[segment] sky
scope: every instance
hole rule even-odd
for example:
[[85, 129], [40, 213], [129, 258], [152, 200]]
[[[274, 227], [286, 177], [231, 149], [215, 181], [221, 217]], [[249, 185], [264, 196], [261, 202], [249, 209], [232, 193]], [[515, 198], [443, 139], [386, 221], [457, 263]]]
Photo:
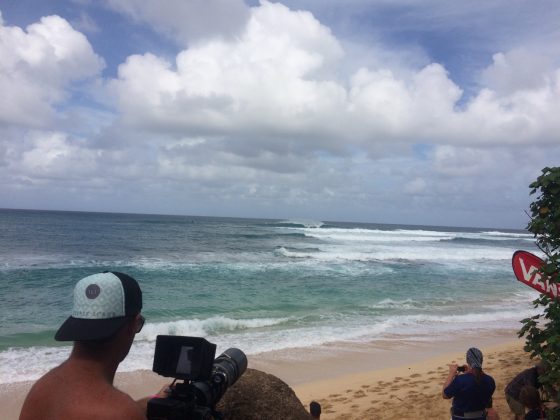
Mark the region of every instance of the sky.
[[0, 208], [15, 208], [246, 217], [509, 228], [524, 228], [528, 222], [529, 186], [545, 166], [557, 166], [560, 162], [560, 3], [555, 0], [528, 1], [520, 0], [285, 0], [279, 1], [199, 0], [1, 0], [0, 5]]

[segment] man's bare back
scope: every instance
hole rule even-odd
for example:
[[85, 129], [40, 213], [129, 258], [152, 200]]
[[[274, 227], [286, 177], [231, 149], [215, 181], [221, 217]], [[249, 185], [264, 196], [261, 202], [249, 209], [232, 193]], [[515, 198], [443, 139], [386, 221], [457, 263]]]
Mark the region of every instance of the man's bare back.
[[141, 419], [145, 420], [146, 418], [140, 407], [131, 397], [115, 388], [97, 373], [91, 372], [86, 369], [78, 369], [71, 363], [67, 362], [52, 370], [37, 382], [32, 388], [25, 402], [19, 420], [56, 419]]
[[116, 389], [113, 385], [114, 376], [120, 363], [125, 359], [132, 345], [135, 335], [141, 331], [145, 321], [141, 314], [142, 304], [142, 293], [136, 280], [123, 273], [106, 271], [82, 278], [74, 288], [73, 315], [67, 318], [55, 335], [57, 341], [73, 341], [73, 348], [67, 360], [39, 379], [30, 391], [25, 401], [20, 414], [20, 420], [112, 419], [135, 420], [146, 419], [146, 405], [148, 397], [137, 403], [128, 395]]

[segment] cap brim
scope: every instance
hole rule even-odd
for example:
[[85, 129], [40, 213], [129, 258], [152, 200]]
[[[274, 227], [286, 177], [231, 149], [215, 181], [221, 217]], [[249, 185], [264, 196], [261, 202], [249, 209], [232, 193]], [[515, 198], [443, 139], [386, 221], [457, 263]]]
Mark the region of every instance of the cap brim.
[[70, 316], [61, 326], [55, 335], [55, 340], [60, 341], [80, 341], [99, 340], [107, 338], [115, 334], [122, 325], [124, 325], [126, 318], [122, 317], [106, 319], [81, 319]]

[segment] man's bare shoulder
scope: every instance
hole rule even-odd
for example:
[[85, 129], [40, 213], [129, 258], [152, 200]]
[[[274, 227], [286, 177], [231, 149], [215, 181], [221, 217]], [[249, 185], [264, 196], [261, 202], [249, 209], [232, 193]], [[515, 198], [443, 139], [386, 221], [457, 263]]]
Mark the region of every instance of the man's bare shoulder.
[[146, 416], [137, 403], [127, 394], [114, 388], [112, 389], [116, 392], [110, 397], [110, 401], [107, 401], [106, 412], [111, 418], [120, 419], [118, 418], [127, 419], [141, 419], [146, 420]]
[[47, 401], [52, 400], [53, 392], [56, 388], [58, 374], [57, 373], [58, 368], [54, 368], [34, 383], [25, 399], [20, 416], [20, 420], [34, 419], [39, 418], [49, 418], [45, 410]]
[[25, 400], [19, 420], [36, 419], [40, 418], [45, 419], [73, 418], [82, 419], [146, 419], [145, 414], [131, 397], [110, 385], [64, 375], [64, 371], [55, 368], [35, 383]]

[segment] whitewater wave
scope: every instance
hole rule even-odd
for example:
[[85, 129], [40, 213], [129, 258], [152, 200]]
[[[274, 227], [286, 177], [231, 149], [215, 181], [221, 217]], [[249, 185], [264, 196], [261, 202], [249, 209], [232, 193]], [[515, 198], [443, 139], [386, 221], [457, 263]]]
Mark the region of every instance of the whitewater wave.
[[[375, 317], [351, 314], [332, 314], [310, 324], [305, 324], [303, 319], [293, 320], [286, 318], [264, 318], [237, 320], [224, 317], [216, 317], [203, 320], [189, 320], [146, 324], [143, 331], [138, 335], [127, 358], [119, 367], [120, 372], [151, 369], [156, 335], [161, 334], [175, 334], [205, 337], [218, 345], [217, 354], [232, 346], [240, 348], [249, 355], [270, 351], [286, 350], [292, 348], [307, 348], [335, 342], [354, 342], [365, 343], [380, 340], [436, 341], [463, 331], [481, 331], [486, 333], [499, 329], [517, 330], [521, 318], [537, 313], [526, 305], [515, 308], [507, 308], [503, 310], [490, 309], [472, 313], [458, 314], [434, 314], [428, 313]], [[10, 348], [0, 353], [0, 383], [5, 383], [36, 379], [68, 357], [71, 347], [37, 347]], [[378, 303], [382, 306], [403, 305], [414, 307], [414, 300], [393, 301], [386, 299]], [[29, 359], [39, 363], [29, 363]]]
[[491, 231], [485, 231], [487, 232], [482, 232], [482, 234], [490, 236], [502, 237], [519, 238], [534, 240], [534, 235], [530, 233], [515, 233], [511, 232]]
[[141, 332], [137, 335], [137, 339], [141, 340], [152, 341], [156, 340], [157, 335], [205, 336], [210, 336], [217, 335], [228, 332], [234, 332], [284, 324], [289, 321], [289, 318], [267, 318], [245, 319], [233, 319], [222, 316], [210, 317], [212, 318], [202, 319], [179, 320], [170, 322], [152, 323], [146, 324]]
[[515, 249], [484, 247], [469, 249], [449, 249], [439, 248], [435, 246], [429, 247], [372, 247], [366, 249], [340, 246], [321, 246], [319, 252], [292, 252], [280, 247], [276, 252], [287, 258], [315, 260], [325, 262], [393, 262], [397, 263], [416, 262], [468, 262], [503, 261], [509, 261]]
[[322, 251], [318, 248], [305, 248], [301, 249], [295, 248], [291, 248], [280, 246], [282, 247], [277, 247], [274, 251], [275, 254], [286, 257], [291, 258], [311, 258], [311, 255]]
[[276, 227], [299, 228], [307, 228], [316, 229], [320, 228], [325, 225], [323, 222], [319, 221], [300, 219], [294, 219], [292, 220], [285, 220], [272, 223], [271, 226]]
[[453, 232], [445, 232], [421, 230], [407, 230], [401, 229], [392, 231], [376, 229], [353, 229], [330, 228], [326, 229], [301, 229], [304, 233], [306, 237], [319, 239], [324, 241], [354, 243], [392, 243], [396, 244], [414, 242], [435, 242], [459, 240], [503, 242], [504, 241], [515, 241], [532, 242], [533, 239], [522, 234], [511, 234], [503, 233], [502, 235], [483, 233]]

